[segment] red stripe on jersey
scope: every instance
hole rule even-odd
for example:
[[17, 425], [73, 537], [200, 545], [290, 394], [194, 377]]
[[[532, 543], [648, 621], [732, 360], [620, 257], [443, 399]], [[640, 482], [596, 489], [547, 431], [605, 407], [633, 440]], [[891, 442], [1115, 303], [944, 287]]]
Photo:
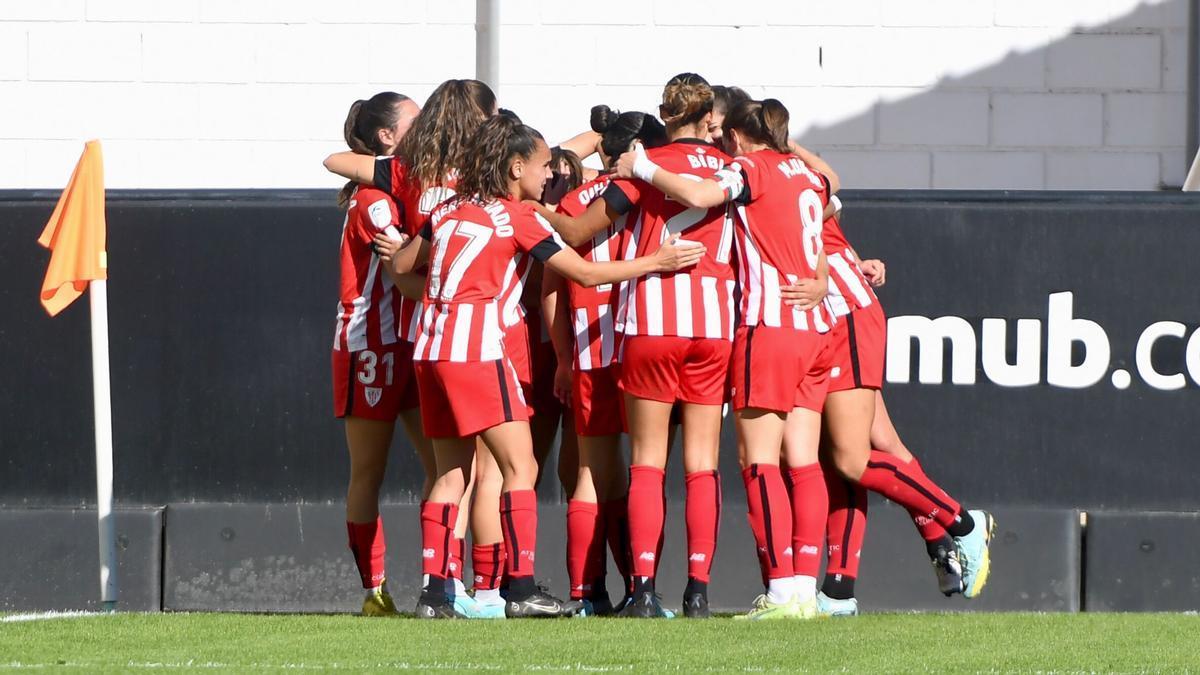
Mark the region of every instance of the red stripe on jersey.
[[760, 325], [827, 332], [835, 321], [824, 301], [806, 312], [783, 304], [780, 288], [800, 280], [814, 278], [822, 249], [821, 226], [823, 210], [828, 198], [824, 182], [796, 156], [765, 149], [734, 159], [729, 168], [720, 172], [720, 180], [731, 185], [731, 192], [742, 199], [749, 198], [747, 203], [738, 203], [735, 212], [739, 261], [738, 269], [741, 292], [741, 324], [749, 326]]
[[[606, 201], [615, 206], [621, 199], [638, 209], [628, 211], [623, 255], [624, 259], [653, 254], [672, 234], [707, 247], [707, 253], [696, 266], [680, 272], [647, 275], [636, 280], [623, 290], [618, 301], [618, 327], [628, 335], [661, 335], [732, 340], [735, 278], [732, 266], [733, 225], [724, 206], [706, 209], [684, 207], [643, 181], [632, 179], [615, 179], [605, 193]], [[665, 169], [697, 180], [711, 177], [729, 161], [728, 155], [711, 145], [695, 139], [681, 139], [648, 151], [649, 158]]]
[[[401, 232], [410, 237], [415, 237], [434, 209], [456, 194], [457, 172], [451, 171], [441, 183], [422, 188], [420, 181], [410, 174], [408, 163], [398, 156], [377, 157], [374, 183], [377, 188], [387, 190], [396, 201], [400, 212]], [[420, 318], [424, 308], [421, 302], [403, 298], [400, 305], [400, 336], [410, 342], [416, 342]], [[423, 267], [413, 271], [419, 274], [427, 274], [427, 269]]]
[[851, 247], [842, 230], [837, 215], [825, 220], [822, 229], [822, 241], [829, 263], [830, 282], [828, 292], [828, 303], [835, 316], [844, 316], [855, 310], [870, 306], [877, 298], [861, 269]]
[[449, 203], [432, 213], [431, 236], [430, 261], [425, 293], [425, 308], [419, 323], [419, 333], [414, 350], [414, 359], [422, 361], [488, 361], [503, 358], [504, 314], [503, 299], [527, 268], [530, 256], [551, 254], [565, 246], [557, 235], [532, 208], [519, 202], [505, 199], [483, 204], [470, 200]]
[[398, 237], [398, 211], [393, 201], [385, 192], [360, 184], [352, 195], [344, 223], [340, 255], [340, 284], [339, 303], [333, 349], [355, 352], [367, 349], [376, 349], [396, 343], [401, 309], [401, 296], [395, 290], [390, 277], [370, 247], [376, 232], [385, 232]]
[[[616, 301], [619, 289], [608, 283], [591, 288], [566, 279], [574, 337], [575, 367], [580, 370], [601, 369], [612, 364], [618, 351], [619, 333], [616, 329]], [[607, 262], [621, 259], [621, 235], [627, 215], [621, 215], [611, 224], [596, 234], [590, 242], [574, 248], [582, 258], [593, 262]], [[564, 196], [558, 207], [558, 211], [574, 217], [581, 215], [603, 192], [612, 180], [611, 174], [603, 174]]]

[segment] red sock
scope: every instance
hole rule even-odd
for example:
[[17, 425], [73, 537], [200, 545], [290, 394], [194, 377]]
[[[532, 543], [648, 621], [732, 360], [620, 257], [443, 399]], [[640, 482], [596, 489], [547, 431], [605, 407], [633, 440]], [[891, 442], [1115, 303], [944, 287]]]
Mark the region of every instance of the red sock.
[[[749, 469], [744, 469], [742, 473], [743, 483], [748, 496], [752, 490], [757, 490], [757, 478], [750, 473]], [[764, 589], [768, 584], [768, 568], [765, 557], [759, 553], [756, 548], [756, 558], [758, 561], [760, 569], [760, 576]], [[753, 530], [754, 524], [748, 513], [748, 519]], [[757, 543], [757, 531], [755, 534]], [[785, 483], [785, 488], [789, 487]]]
[[503, 542], [497, 542], [492, 544], [477, 544], [472, 546], [472, 566], [474, 577], [473, 586], [475, 590], [488, 590], [500, 588], [503, 577], [505, 554]]
[[453, 528], [456, 520], [458, 507], [452, 503], [425, 502], [421, 508], [422, 554], [422, 573], [443, 578], [448, 577], [449, 560], [453, 543]]
[[[923, 540], [927, 542], [940, 541], [948, 535], [946, 529], [934, 519], [930, 519], [920, 512], [910, 510], [909, 514], [913, 521]], [[910, 470], [928, 480], [918, 460], [914, 457], [909, 463]], [[944, 498], [948, 499], [944, 492], [939, 490], [939, 494]]]
[[448, 569], [449, 576], [457, 579], [462, 580], [463, 576], [463, 566], [465, 554], [465, 541], [463, 538], [453, 537], [449, 554]]
[[835, 469], [828, 469], [824, 474], [829, 497], [828, 517], [826, 523], [826, 536], [828, 547], [826, 575], [840, 575], [857, 579], [860, 556], [865, 534], [868, 510], [867, 491], [861, 486], [845, 479]]
[[790, 480], [793, 487], [791, 495], [792, 523], [791, 541], [793, 550], [793, 567], [795, 575], [818, 577], [825, 534], [825, 527], [829, 509], [829, 498], [820, 464], [815, 462], [808, 465], [789, 469]]
[[514, 490], [501, 494], [501, 515], [506, 553], [505, 570], [509, 578], [533, 577], [537, 535], [537, 511], [536, 492], [532, 490]]
[[719, 473], [713, 470], [693, 472], [686, 475], [686, 512], [688, 567], [688, 577], [704, 583], [709, 582], [718, 535], [721, 507], [721, 494]]
[[914, 471], [912, 465], [901, 461], [889, 454], [872, 450], [866, 468], [859, 482], [863, 487], [878, 493], [920, 517], [935, 521], [945, 528], [949, 528], [956, 522], [961, 506], [919, 470]]
[[628, 504], [626, 496], [603, 503], [602, 510], [604, 531], [618, 572], [625, 581], [627, 591], [631, 588], [632, 572], [632, 559], [629, 546], [629, 531]]
[[370, 589], [380, 585], [385, 577], [384, 565], [386, 546], [384, 531], [381, 517], [377, 516], [375, 521], [364, 523], [355, 523], [347, 521], [349, 547], [353, 555], [364, 589]]
[[598, 576], [604, 553], [604, 541], [597, 504], [578, 500], [569, 500], [567, 512], [567, 568], [570, 586], [570, 599], [582, 599], [590, 596], [592, 584]]
[[627, 511], [628, 515], [630, 548], [633, 574], [638, 577], [654, 578], [662, 542], [664, 519], [664, 493], [665, 471], [656, 467], [640, 465], [630, 467], [630, 480]]
[[767, 464], [753, 464], [742, 471], [747, 490], [748, 519], [755, 538], [760, 563], [765, 570], [765, 579], [773, 579], [794, 576], [792, 549], [792, 512], [786, 488], [779, 467]]

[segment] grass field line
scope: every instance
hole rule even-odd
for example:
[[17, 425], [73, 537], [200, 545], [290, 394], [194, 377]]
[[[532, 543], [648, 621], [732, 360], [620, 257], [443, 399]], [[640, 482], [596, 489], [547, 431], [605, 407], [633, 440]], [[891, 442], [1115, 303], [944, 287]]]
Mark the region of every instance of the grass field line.
[[[571, 664], [549, 663], [508, 663], [504, 664], [451, 661], [424, 662], [396, 661], [341, 666], [337, 664], [323, 663], [286, 662], [274, 663], [230, 663], [188, 660], [179, 662], [151, 662], [128, 661], [121, 666], [130, 669], [160, 669], [183, 670], [197, 669], [280, 670], [335, 670], [343, 668], [359, 671], [364, 668], [402, 670], [433, 671], [505, 671], [514, 669], [537, 672], [545, 671], [564, 672], [632, 672], [635, 667], [624, 665], [608, 666], [579, 663]], [[82, 661], [59, 660], [55, 663], [25, 663], [18, 661], [0, 663], [0, 670], [21, 670], [53, 668], [87, 668], [105, 664]], [[747, 666], [742, 672], [763, 672], [776, 669]], [[687, 669], [691, 672], [710, 670], [703, 667], [691, 666]]]
[[51, 611], [32, 613], [23, 613], [6, 615], [0, 616], [0, 623], [66, 619], [83, 618], [110, 615], [113, 613], [103, 612], [97, 612], [77, 610], [71, 611]]

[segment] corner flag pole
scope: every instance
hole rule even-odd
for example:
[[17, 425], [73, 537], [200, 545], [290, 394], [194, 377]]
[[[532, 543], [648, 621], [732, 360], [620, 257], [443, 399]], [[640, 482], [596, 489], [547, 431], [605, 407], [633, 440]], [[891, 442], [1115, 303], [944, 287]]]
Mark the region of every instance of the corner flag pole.
[[115, 611], [117, 601], [116, 541], [113, 511], [113, 452], [108, 320], [106, 279], [89, 281], [95, 432], [95, 448], [99, 565], [102, 607], [107, 611]]
[[118, 596], [115, 522], [113, 512], [113, 452], [108, 323], [106, 284], [107, 272], [105, 197], [101, 142], [94, 140], [87, 143], [72, 175], [38, 241], [40, 245], [52, 251], [40, 295], [41, 304], [52, 318], [81, 296], [88, 289], [90, 306], [97, 499], [98, 545], [102, 605], [105, 610], [115, 611]]

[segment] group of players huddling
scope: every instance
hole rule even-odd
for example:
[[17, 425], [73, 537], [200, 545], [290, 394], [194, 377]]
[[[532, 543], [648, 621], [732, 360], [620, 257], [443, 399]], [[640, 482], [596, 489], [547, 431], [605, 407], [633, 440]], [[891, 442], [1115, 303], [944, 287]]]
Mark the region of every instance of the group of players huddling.
[[[387, 92], [353, 103], [344, 128], [351, 150], [327, 157], [325, 168], [350, 180], [338, 200], [348, 210], [341, 247], [341, 299], [332, 359], [336, 415], [344, 419], [352, 466], [346, 506], [349, 543], [366, 592], [363, 614], [396, 614], [384, 577], [385, 540], [377, 502], [395, 422], [401, 419], [426, 471], [420, 515], [424, 580], [415, 615], [422, 618], [583, 616], [670, 617], [654, 587], [664, 532], [664, 472], [672, 440], [681, 432], [686, 491], [687, 582], [681, 608], [685, 617], [709, 617], [708, 590], [720, 519], [719, 435], [726, 404], [732, 407], [748, 510], [765, 589], [742, 619], [857, 615], [854, 593], [870, 489], [907, 509], [927, 547], [941, 592], [976, 597], [987, 583], [992, 516], [964, 508], [927, 477], [890, 422], [881, 394], [887, 322], [873, 288], [886, 280], [883, 262], [860, 259], [839, 228], [838, 176], [826, 162], [788, 139], [788, 111], [778, 100], [753, 101], [738, 87], [712, 87], [699, 75], [684, 72], [666, 83], [657, 115], [592, 108], [591, 129], [553, 148], [476, 80], [447, 80], [421, 108], [403, 95]], [[535, 582], [537, 483], [561, 419], [563, 433], [557, 473], [567, 494], [568, 601], [557, 599]], [[626, 584], [616, 604], [605, 587], [607, 548]], [[473, 589], [463, 582], [469, 529]], [[597, 152], [605, 170], [585, 169], [580, 160]], [[632, 461], [625, 467], [620, 434], [628, 433]], [[825, 579], [817, 591], [821, 551], [827, 554]]]

